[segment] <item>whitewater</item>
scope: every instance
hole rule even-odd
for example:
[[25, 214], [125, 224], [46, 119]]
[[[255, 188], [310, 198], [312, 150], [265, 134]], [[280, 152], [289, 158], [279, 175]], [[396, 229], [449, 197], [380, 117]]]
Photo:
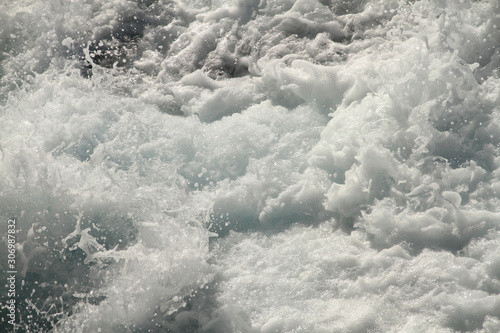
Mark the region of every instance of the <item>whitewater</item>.
[[[0, 215], [1, 311], [0, 332], [263, 332], [500, 332], [500, 2], [494, 0], [91, 0], [0, 0]], [[15, 221], [15, 298], [9, 297], [9, 282], [9, 221]], [[8, 322], [11, 299], [15, 299], [15, 326]]]

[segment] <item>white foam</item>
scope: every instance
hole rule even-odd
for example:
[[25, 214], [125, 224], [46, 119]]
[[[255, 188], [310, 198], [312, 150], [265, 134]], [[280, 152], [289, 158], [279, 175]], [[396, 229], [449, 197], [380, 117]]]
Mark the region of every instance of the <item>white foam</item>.
[[500, 157], [499, 3], [492, 1], [298, 1], [114, 1], [70, 2], [32, 0], [2, 5], [0, 17], [0, 63], [0, 218], [18, 217], [19, 278], [27, 285], [21, 298], [33, 302], [26, 307], [24, 327], [33, 331], [45, 320], [58, 321], [57, 332], [148, 330], [241, 332], [334, 332], [499, 331], [499, 251]]

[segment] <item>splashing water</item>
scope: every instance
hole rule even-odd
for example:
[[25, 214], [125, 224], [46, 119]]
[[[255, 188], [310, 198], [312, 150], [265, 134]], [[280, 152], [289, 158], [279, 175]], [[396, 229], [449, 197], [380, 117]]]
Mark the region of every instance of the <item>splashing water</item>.
[[[9, 218], [16, 217], [16, 332], [411, 332], [500, 331], [500, 8], [497, 0], [463, 1], [439, 0], [267, 0], [259, 1], [125, 0], [26, 0], [0, 2], [0, 229], [7, 236]], [[7, 277], [8, 240], [3, 236], [0, 250], [3, 282]], [[2, 288], [2, 331], [14, 329], [8, 322], [7, 291]]]

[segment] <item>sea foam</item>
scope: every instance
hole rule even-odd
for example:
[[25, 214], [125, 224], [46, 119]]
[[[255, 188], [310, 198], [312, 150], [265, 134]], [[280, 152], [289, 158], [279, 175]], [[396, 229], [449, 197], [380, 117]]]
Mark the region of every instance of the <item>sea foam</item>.
[[[165, 331], [230, 332], [443, 332], [466, 331], [496, 332], [500, 330], [499, 202], [500, 198], [500, 79], [498, 73], [500, 43], [500, 5], [495, 1], [380, 0], [366, 1], [267, 0], [203, 1], [28, 1], [0, 4], [0, 219], [17, 218], [18, 331], [95, 332], [158, 332]], [[0, 249], [2, 266], [8, 255], [5, 238]], [[6, 234], [6, 222], [0, 228]]]

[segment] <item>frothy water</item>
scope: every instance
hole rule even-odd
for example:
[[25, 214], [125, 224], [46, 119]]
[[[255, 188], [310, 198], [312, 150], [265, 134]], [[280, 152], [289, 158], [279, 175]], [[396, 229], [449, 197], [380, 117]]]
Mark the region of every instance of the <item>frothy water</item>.
[[[500, 332], [500, 6], [498, 1], [404, 0], [233, 0], [225, 1], [161, 0], [113, 1], [25, 0], [0, 2], [0, 229], [7, 236], [9, 218], [17, 218], [16, 332]], [[8, 239], [4, 236], [0, 250], [3, 281], [7, 281]], [[2, 289], [2, 331], [14, 329], [7, 321], [7, 284]]]

